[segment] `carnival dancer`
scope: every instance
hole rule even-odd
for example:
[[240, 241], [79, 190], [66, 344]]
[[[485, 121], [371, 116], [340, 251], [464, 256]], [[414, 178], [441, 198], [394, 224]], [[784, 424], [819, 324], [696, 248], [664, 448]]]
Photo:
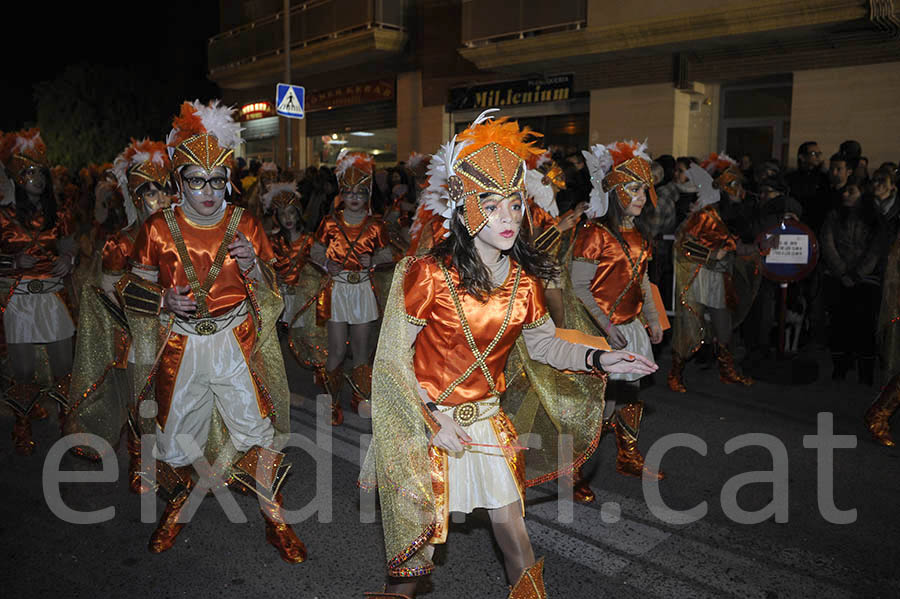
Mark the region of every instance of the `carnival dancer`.
[[[378, 482], [390, 582], [381, 597], [412, 596], [418, 578], [431, 572], [433, 545], [446, 542], [449, 511], [468, 513], [487, 507], [514, 598], [545, 597], [541, 560], [536, 562], [523, 520], [524, 487], [552, 479], [572, 465], [563, 457], [541, 476], [525, 479], [526, 456], [519, 452], [517, 431], [499, 403], [506, 385], [502, 372], [513, 345], [521, 336], [531, 358], [558, 368], [584, 372], [596, 371], [650, 373], [657, 367], [648, 359], [621, 352], [606, 352], [561, 340], [547, 312], [540, 279], [556, 275], [554, 264], [519, 236], [525, 209], [526, 158], [535, 151], [516, 122], [492, 120], [486, 112], [461, 134], [446, 144], [432, 160], [431, 186], [445, 185], [449, 236], [427, 256], [405, 259], [396, 269], [376, 355], [373, 383], [373, 438], [359, 482], [366, 489]], [[592, 439], [600, 426], [598, 405], [592, 397], [562, 397], [556, 415]], [[539, 462], [541, 450], [531, 450], [527, 458]]]
[[[283, 517], [281, 486], [286, 470], [283, 454], [275, 449], [276, 436], [289, 432], [289, 393], [275, 325], [284, 306], [277, 292], [271, 265], [275, 257], [258, 219], [224, 200], [230, 186], [233, 149], [240, 141], [240, 125], [232, 120], [232, 110], [214, 101], [207, 105], [185, 101], [166, 140], [181, 204], [149, 216], [140, 231], [131, 257], [133, 273], [116, 284], [125, 304], [134, 345], [136, 379], [154, 387], [157, 431], [154, 452], [157, 467], [154, 482], [168, 495], [166, 507], [148, 546], [154, 554], [170, 549], [184, 526], [178, 517], [194, 484], [191, 465], [204, 456], [209, 463], [229, 464], [227, 474], [239, 483], [239, 488], [257, 492], [266, 526], [266, 538], [288, 563], [304, 562], [307, 551]], [[147, 398], [148, 388], [140, 389], [138, 401]], [[210, 477], [200, 478], [208, 486]]]
[[723, 153], [713, 154], [701, 166], [693, 165], [687, 170], [687, 177], [698, 189], [699, 196], [693, 212], [676, 233], [676, 315], [673, 328], [672, 365], [668, 377], [668, 386], [673, 392], [686, 392], [683, 376], [685, 363], [706, 340], [706, 324], [704, 313], [708, 311], [715, 339], [720, 380], [726, 384], [753, 385], [753, 379], [738, 372], [730, 347], [732, 332], [743, 320], [756, 295], [760, 281], [760, 256], [768, 248], [744, 243], [729, 228], [728, 222], [737, 223], [744, 194], [741, 172], [734, 160]]
[[[571, 284], [575, 293], [613, 349], [625, 350], [653, 359], [651, 343], [660, 343], [662, 331], [647, 271], [652, 256], [649, 231], [639, 217], [648, 199], [655, 205], [656, 199], [645, 142], [619, 141], [606, 145], [598, 144], [583, 152], [593, 184], [587, 216], [591, 219], [577, 234], [571, 265]], [[624, 475], [640, 477], [645, 473], [660, 479], [665, 475], [644, 466], [644, 459], [637, 445], [644, 404], [638, 398], [640, 374], [611, 374], [607, 386], [604, 422], [606, 429], [614, 431], [617, 446], [616, 471]], [[594, 497], [586, 481], [576, 477], [576, 498], [587, 503]]]
[[278, 226], [278, 232], [271, 237], [272, 246], [276, 259], [274, 265], [283, 297], [285, 308], [280, 320], [285, 326], [290, 327], [296, 322], [296, 316], [302, 304], [303, 298], [297, 294], [297, 287], [300, 283], [301, 274], [309, 259], [309, 253], [313, 240], [313, 234], [304, 232], [301, 211], [300, 197], [294, 182], [272, 183], [262, 199], [264, 210], [273, 214]]
[[37, 128], [7, 134], [0, 145], [0, 158], [14, 185], [4, 193], [0, 212], [0, 308], [3, 314], [3, 329], [13, 380], [12, 386], [6, 390], [6, 401], [15, 413], [13, 437], [16, 453], [30, 456], [35, 446], [31, 433], [30, 418], [46, 418], [47, 412], [37, 403], [42, 390], [35, 382], [37, 346], [43, 346], [47, 353], [56, 387], [51, 394], [64, 405], [68, 392], [68, 379], [72, 364], [72, 339], [75, 327], [65, 283], [75, 265], [77, 246], [71, 234], [71, 215], [56, 205], [47, 159], [47, 149]]
[[[127, 429], [129, 489], [136, 494], [150, 490], [140, 477], [140, 441], [139, 420], [133, 398], [131, 339], [120, 298], [116, 295], [115, 285], [129, 270], [129, 262], [139, 230], [149, 216], [170, 205], [170, 163], [165, 143], [146, 139], [139, 141], [133, 140], [115, 160], [113, 170], [123, 199], [127, 225], [108, 238], [100, 254], [98, 272], [90, 272], [82, 290], [79, 314], [79, 335], [77, 340], [72, 382], [73, 395], [64, 430], [68, 434], [89, 433], [101, 436], [113, 447], [117, 445], [123, 429]], [[90, 459], [99, 458], [96, 451], [86, 446], [76, 446], [75, 452]]]
[[371, 214], [370, 202], [373, 182], [374, 160], [366, 154], [345, 152], [338, 156], [336, 168], [339, 189], [334, 211], [323, 220], [315, 235], [315, 241], [310, 251], [311, 259], [326, 270], [329, 278], [319, 300], [319, 320], [327, 323], [328, 352], [323, 382], [332, 402], [332, 424], [336, 426], [344, 422], [340, 396], [343, 379], [343, 366], [348, 340], [352, 354], [352, 368], [350, 378], [353, 384], [352, 407], [356, 412], [360, 403], [369, 399], [372, 373], [370, 363], [372, 326], [381, 317], [372, 274], [375, 268], [392, 262], [392, 253], [385, 225], [381, 218]]
[[900, 235], [894, 241], [888, 254], [886, 263], [878, 330], [882, 360], [882, 369], [885, 381], [877, 398], [865, 413], [865, 423], [875, 440], [885, 446], [892, 447], [896, 444], [891, 435], [889, 420], [900, 405]]

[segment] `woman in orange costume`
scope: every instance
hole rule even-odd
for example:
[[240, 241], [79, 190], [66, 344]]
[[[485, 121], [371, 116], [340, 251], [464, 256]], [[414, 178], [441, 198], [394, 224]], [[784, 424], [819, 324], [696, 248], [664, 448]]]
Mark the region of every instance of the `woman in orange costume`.
[[77, 246], [72, 236], [70, 214], [56, 206], [46, 154], [47, 150], [37, 128], [5, 135], [0, 146], [0, 160], [8, 171], [12, 185], [4, 191], [0, 211], [0, 307], [3, 315], [3, 327], [14, 383], [6, 392], [6, 400], [15, 413], [13, 436], [16, 454], [31, 455], [34, 449], [29, 419], [47, 417], [46, 411], [37, 404], [41, 390], [34, 382], [36, 365], [35, 345], [45, 345], [58, 392], [67, 396], [67, 378], [71, 371], [75, 325], [67, 303], [65, 281], [74, 268]]
[[265, 212], [272, 212], [278, 227], [278, 231], [271, 236], [272, 245], [276, 258], [274, 266], [285, 304], [285, 308], [280, 320], [289, 328], [295, 323], [295, 317], [300, 307], [302, 299], [295, 291], [300, 282], [302, 272], [309, 259], [309, 253], [313, 240], [313, 234], [303, 232], [302, 226], [300, 198], [295, 182], [271, 183], [269, 189], [262, 199]]
[[[79, 335], [77, 340], [72, 381], [72, 395], [64, 429], [68, 434], [91, 433], [104, 438], [112, 448], [118, 444], [123, 428], [127, 428], [129, 489], [136, 494], [150, 490], [140, 478], [140, 427], [134, 405], [132, 376], [134, 359], [127, 327], [121, 316], [119, 299], [114, 286], [129, 269], [129, 261], [138, 232], [148, 217], [159, 209], [169, 207], [170, 163], [165, 143], [146, 140], [132, 140], [126, 149], [115, 159], [113, 169], [124, 203], [127, 225], [107, 239], [100, 253], [99, 272], [89, 273], [90, 277], [82, 289], [79, 314]], [[75, 452], [91, 459], [98, 459], [97, 450], [81, 445]]]
[[[542, 281], [558, 274], [554, 264], [519, 235], [525, 211], [525, 159], [535, 151], [516, 122], [493, 121], [484, 113], [472, 126], [445, 145], [432, 162], [432, 186], [445, 186], [449, 237], [426, 256], [406, 259], [396, 270], [378, 348], [373, 383], [373, 440], [359, 481], [364, 488], [378, 481], [390, 580], [386, 593], [374, 597], [411, 597], [418, 578], [431, 572], [433, 545], [446, 542], [449, 511], [469, 513], [478, 508], [487, 508], [512, 588], [510, 598], [545, 597], [541, 561], [536, 561], [524, 522], [525, 456], [519, 452], [517, 432], [499, 404], [506, 385], [502, 370], [520, 334], [532, 359], [566, 370], [652, 373], [656, 366], [649, 360], [619, 352], [607, 352], [561, 340], [546, 309]], [[577, 412], [589, 414], [593, 398], [582, 397]], [[424, 427], [434, 433], [429, 443]]]
[[378, 265], [391, 263], [393, 259], [386, 228], [381, 218], [371, 214], [370, 203], [373, 179], [374, 161], [370, 156], [359, 153], [342, 153], [337, 160], [336, 171], [340, 192], [334, 203], [344, 205], [323, 219], [315, 235], [315, 241], [310, 251], [311, 260], [325, 269], [330, 278], [319, 300], [319, 320], [327, 321], [328, 355], [325, 368], [325, 385], [332, 402], [332, 424], [338, 426], [344, 421], [339, 397], [343, 379], [343, 364], [349, 339], [352, 354], [353, 410], [357, 410], [360, 402], [368, 400], [371, 387], [370, 344], [371, 328], [381, 315], [374, 289], [372, 272]]
[[[135, 345], [136, 369], [144, 367], [146, 358], [153, 362], [149, 374], [134, 377], [155, 387], [155, 405], [143, 406], [155, 409], [156, 435], [153, 455], [156, 459], [155, 481], [168, 496], [165, 510], [150, 540], [149, 550], [155, 554], [171, 549], [185, 524], [179, 518], [193, 484], [192, 468], [201, 457], [228, 469], [227, 474], [240, 482], [240, 488], [258, 493], [267, 537], [285, 562], [296, 563], [306, 560], [306, 549], [283, 518], [281, 484], [285, 473], [284, 454], [276, 450], [276, 436], [289, 433], [289, 391], [274, 324], [283, 307], [270, 266], [276, 260], [259, 220], [241, 208], [227, 203], [234, 147], [240, 142], [240, 125], [233, 120], [231, 110], [214, 101], [207, 106], [195, 101], [183, 103], [167, 140], [180, 202], [175, 208], [161, 210], [148, 218], [140, 230], [131, 256], [132, 272], [116, 285], [124, 300]], [[146, 345], [162, 340], [161, 348]]]
[[[650, 235], [639, 217], [648, 199], [655, 204], [656, 197], [645, 144], [629, 141], [594, 146], [584, 153], [594, 187], [587, 215], [592, 219], [579, 231], [575, 243], [571, 273], [573, 290], [614, 349], [622, 349], [653, 359], [651, 343], [659, 343], [663, 336], [647, 273], [651, 252]], [[638, 398], [640, 376], [629, 374], [613, 374], [607, 386], [604, 421], [615, 433], [617, 449], [616, 471], [625, 475], [640, 477], [645, 472], [662, 479], [664, 474], [644, 468], [644, 459], [636, 445], [644, 406]], [[593, 501], [593, 494], [583, 480], [576, 487], [576, 497], [585, 502]]]
[[[699, 189], [699, 196], [693, 212], [676, 233], [676, 315], [673, 327], [672, 364], [668, 377], [668, 386], [673, 392], [686, 392], [683, 376], [685, 363], [706, 340], [704, 313], [708, 311], [715, 338], [720, 380], [727, 384], [752, 385], [754, 381], [737, 370], [730, 347], [733, 328], [739, 325], [757, 292], [760, 278], [758, 264], [759, 254], [767, 249], [741, 243], [727, 225], [727, 214], [743, 200], [742, 174], [734, 160], [724, 154], [714, 154], [701, 166], [693, 165], [687, 172], [688, 179]], [[747, 290], [738, 291], [739, 284]]]

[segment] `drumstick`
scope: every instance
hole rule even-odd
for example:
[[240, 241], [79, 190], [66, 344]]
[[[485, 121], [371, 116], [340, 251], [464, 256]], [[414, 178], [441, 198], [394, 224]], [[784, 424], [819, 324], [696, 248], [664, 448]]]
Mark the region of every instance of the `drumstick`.
[[478, 447], [495, 448], [504, 449], [525, 450], [530, 449], [527, 447], [519, 446], [515, 445], [505, 446], [493, 444], [486, 444], [470, 442], [460, 441], [464, 445]]

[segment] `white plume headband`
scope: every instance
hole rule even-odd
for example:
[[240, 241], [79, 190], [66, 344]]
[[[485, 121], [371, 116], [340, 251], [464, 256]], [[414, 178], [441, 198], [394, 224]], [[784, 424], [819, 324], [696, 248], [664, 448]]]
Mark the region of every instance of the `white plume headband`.
[[526, 171], [525, 180], [526, 192], [531, 197], [538, 206], [554, 217], [559, 217], [559, 210], [555, 198], [555, 194], [551, 185], [544, 183], [544, 175], [536, 170], [532, 169]]
[[[606, 193], [603, 189], [603, 180], [615, 165], [615, 161], [610, 151], [616, 149], [619, 142], [613, 142], [607, 145], [599, 144], [592, 145], [589, 151], [582, 151], [590, 177], [592, 185], [589, 206], [585, 212], [588, 218], [600, 218], [607, 213], [612, 190]], [[640, 143], [632, 140], [623, 143], [632, 146], [633, 156], [652, 162], [647, 152], [647, 139]]]

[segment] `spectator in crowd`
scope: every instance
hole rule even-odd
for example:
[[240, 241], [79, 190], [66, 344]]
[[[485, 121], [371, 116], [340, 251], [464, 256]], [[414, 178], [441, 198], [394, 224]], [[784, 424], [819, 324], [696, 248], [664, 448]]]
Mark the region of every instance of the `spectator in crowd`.
[[861, 156], [858, 161], [853, 173], [860, 185], [864, 188], [869, 184], [868, 158], [864, 156]]
[[875, 204], [870, 195], [864, 197], [856, 178], [844, 179], [840, 204], [829, 212], [823, 225], [821, 238], [822, 252], [825, 268], [825, 295], [830, 317], [830, 346], [833, 363], [832, 380], [844, 380], [856, 358], [858, 370], [858, 382], [871, 385], [874, 379], [875, 347], [875, 330], [881, 296], [877, 268], [885, 249], [884, 230]]
[[824, 203], [829, 189], [829, 181], [827, 176], [822, 170], [823, 158], [818, 143], [814, 141], [807, 141], [799, 146], [797, 156], [798, 169], [785, 176], [790, 195], [799, 202], [805, 215], [805, 220], [815, 231], [820, 228], [828, 209]]
[[753, 160], [751, 155], [747, 153], [740, 155], [739, 166], [743, 176], [745, 188], [749, 190], [755, 190], [755, 182], [756, 180]]
[[257, 159], [251, 159], [249, 168], [247, 173], [241, 180], [241, 188], [248, 191], [258, 179], [258, 174], [261, 164]]
[[873, 174], [871, 182], [872, 192], [872, 198], [879, 213], [882, 217], [886, 232], [887, 239], [891, 240], [895, 239], [900, 228], [900, 201], [898, 201], [898, 189], [893, 177], [893, 169], [889, 166], [882, 166]]
[[692, 211], [692, 205], [696, 202], [698, 195], [697, 189], [688, 178], [687, 173], [694, 161], [689, 157], [679, 157], [676, 162], [673, 178], [679, 194], [676, 204], [676, 220], [678, 224], [684, 222]]
[[[851, 163], [849, 158], [843, 154], [839, 153], [830, 156], [828, 173], [829, 185], [828, 191], [825, 197], [825, 205], [818, 208], [824, 211], [823, 218], [830, 211], [838, 207], [842, 204], [843, 193], [849, 178], [852, 173]], [[814, 231], [818, 232], [821, 227], [821, 223], [810, 219], [809, 224]], [[818, 229], [815, 225], [819, 225]]]
[[[667, 308], [671, 309], [671, 303], [670, 294], [666, 291], [671, 289], [673, 273], [672, 254], [672, 243], [662, 239], [664, 235], [673, 235], [678, 223], [676, 219], [676, 202], [679, 196], [679, 192], [673, 179], [666, 182], [665, 167], [659, 162], [653, 162], [651, 168], [657, 196], [657, 203], [655, 207], [649, 201], [645, 206], [641, 218], [647, 223], [651, 233], [653, 258], [649, 265], [649, 279], [662, 290], [661, 294]], [[674, 157], [668, 156], [671, 165], [670, 174], [674, 171]], [[661, 160], [669, 161], [665, 156], [660, 156]]]
[[663, 154], [656, 158], [655, 162], [656, 162], [662, 166], [664, 174], [662, 180], [654, 183], [658, 186], [668, 184], [673, 180], [676, 162], [674, 156], [667, 154]]
[[564, 171], [566, 178], [566, 189], [559, 191], [557, 195], [557, 204], [561, 215], [584, 202], [589, 202], [591, 187], [590, 176], [586, 167], [584, 159], [579, 151], [566, 156]]
[[846, 140], [840, 144], [838, 153], [839, 153], [846, 157], [848, 165], [852, 174], [856, 169], [862, 156], [862, 149], [860, 143], [854, 140]]

